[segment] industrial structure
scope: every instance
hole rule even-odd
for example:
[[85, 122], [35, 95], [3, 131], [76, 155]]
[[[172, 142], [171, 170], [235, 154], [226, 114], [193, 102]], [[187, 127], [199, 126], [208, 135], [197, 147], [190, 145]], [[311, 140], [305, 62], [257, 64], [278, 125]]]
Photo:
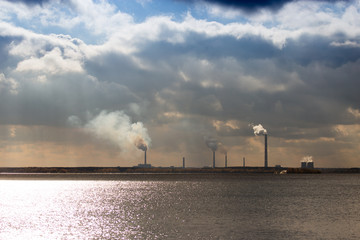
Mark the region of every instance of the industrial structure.
[[301, 162], [301, 168], [315, 169], [314, 168], [314, 163], [312, 159], [303, 159]]
[[268, 158], [267, 143], [267, 134], [264, 134], [265, 140], [265, 146], [264, 161], [264, 167], [267, 168], [268, 166]]
[[151, 168], [152, 167], [151, 164], [147, 164], [147, 154], [146, 156], [147, 150], [144, 150], [144, 164], [138, 164], [138, 166], [136, 167], [143, 168]]
[[146, 154], [147, 150], [145, 150], [144, 153], [144, 165], [148, 164], [147, 163]]
[[213, 168], [215, 168], [215, 151], [213, 151]]
[[312, 162], [308, 162], [307, 164], [307, 168], [309, 168], [313, 169], [314, 167], [314, 162], [310, 161]]

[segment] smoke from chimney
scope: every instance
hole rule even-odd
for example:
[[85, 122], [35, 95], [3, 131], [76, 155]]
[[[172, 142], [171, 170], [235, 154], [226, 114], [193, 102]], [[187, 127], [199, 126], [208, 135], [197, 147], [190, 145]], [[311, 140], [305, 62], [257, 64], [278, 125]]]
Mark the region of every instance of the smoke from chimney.
[[[116, 145], [120, 148], [122, 152], [135, 152], [136, 148], [146, 151], [151, 141], [147, 131], [142, 122], [138, 122], [132, 123], [131, 118], [122, 111], [116, 111], [112, 112], [102, 111], [100, 114], [94, 117], [81, 127], [87, 132], [92, 134], [100, 139], [105, 140]], [[77, 116], [70, 116], [69, 120], [73, 119], [77, 119]]]
[[257, 136], [259, 135], [263, 135], [267, 134], [267, 130], [260, 124], [256, 125], [250, 124], [250, 125], [253, 129], [254, 130], [254, 134]]
[[226, 149], [216, 138], [208, 137], [204, 137], [206, 145], [212, 150], [213, 154], [213, 168], [215, 168], [215, 153], [218, 149], [221, 153], [227, 154], [227, 150]]
[[206, 144], [208, 148], [210, 148], [213, 152], [217, 151], [219, 143], [220, 142], [216, 139], [211, 137], [204, 137], [205, 141]]
[[139, 135], [135, 140], [135, 142], [134, 143], [137, 148], [143, 151], [147, 151], [147, 145], [143, 138], [142, 139]]
[[311, 156], [304, 156], [301, 161], [302, 162], [307, 162], [305, 163], [312, 162], [313, 162], [313, 157]]

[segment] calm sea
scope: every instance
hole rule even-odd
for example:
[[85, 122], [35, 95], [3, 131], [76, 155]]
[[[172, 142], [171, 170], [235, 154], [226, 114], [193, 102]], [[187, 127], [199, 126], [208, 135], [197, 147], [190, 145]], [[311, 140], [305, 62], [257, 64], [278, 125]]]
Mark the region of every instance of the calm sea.
[[72, 174], [8, 175], [0, 174], [0, 239], [217, 239], [360, 239], [360, 175], [323, 174], [317, 175], [226, 174]]

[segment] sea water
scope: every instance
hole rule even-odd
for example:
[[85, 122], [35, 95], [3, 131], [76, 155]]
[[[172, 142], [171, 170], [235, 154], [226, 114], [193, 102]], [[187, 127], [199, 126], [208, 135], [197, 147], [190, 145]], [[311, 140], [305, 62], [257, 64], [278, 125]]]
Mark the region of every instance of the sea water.
[[34, 174], [12, 175], [0, 174], [0, 239], [338, 239], [360, 239], [360, 175], [355, 174], [285, 175], [259, 174]]

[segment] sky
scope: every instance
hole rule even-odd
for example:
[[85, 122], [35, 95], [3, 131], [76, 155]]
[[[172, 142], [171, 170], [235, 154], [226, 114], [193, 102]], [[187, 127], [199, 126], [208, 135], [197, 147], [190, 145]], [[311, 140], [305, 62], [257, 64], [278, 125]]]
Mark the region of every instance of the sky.
[[147, 147], [147, 162], [155, 166], [182, 166], [183, 156], [188, 167], [212, 166], [212, 145], [216, 144], [216, 166], [224, 166], [224, 154], [228, 153], [228, 166], [242, 166], [244, 156], [247, 166], [264, 166], [264, 137], [253, 132], [261, 126], [268, 135], [268, 165], [272, 166], [299, 167], [302, 158], [311, 156], [316, 167], [360, 167], [360, 1], [269, 1], [123, 0], [20, 0], [14, 1], [0, 0], [0, 167], [42, 166], [46, 167], [109, 166], [133, 166], [143, 162], [143, 150]]

